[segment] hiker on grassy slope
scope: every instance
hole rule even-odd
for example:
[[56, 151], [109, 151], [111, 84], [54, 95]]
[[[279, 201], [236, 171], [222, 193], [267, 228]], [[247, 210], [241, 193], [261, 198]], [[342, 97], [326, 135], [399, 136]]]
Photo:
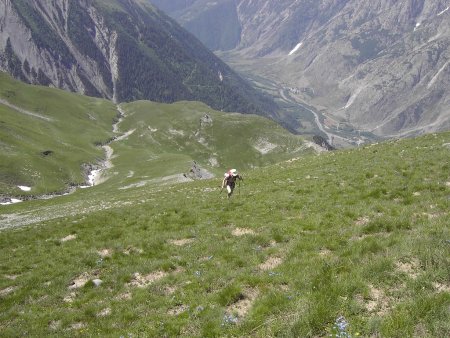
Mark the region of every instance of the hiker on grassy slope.
[[224, 174], [224, 178], [222, 182], [222, 189], [226, 187], [228, 193], [227, 197], [230, 198], [233, 193], [234, 188], [235, 188], [236, 179], [243, 180], [243, 176], [239, 175], [236, 169], [230, 169]]

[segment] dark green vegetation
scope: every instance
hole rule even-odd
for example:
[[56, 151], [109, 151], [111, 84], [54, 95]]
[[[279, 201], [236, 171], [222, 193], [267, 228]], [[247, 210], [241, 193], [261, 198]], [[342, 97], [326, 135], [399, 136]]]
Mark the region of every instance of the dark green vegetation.
[[[21, 214], [40, 218], [32, 225], [0, 232], [0, 295], [1, 299], [0, 326], [4, 336], [185, 336], [280, 336], [297, 337], [320, 336], [344, 331], [352, 336], [413, 337], [445, 337], [450, 335], [450, 243], [449, 214], [450, 183], [449, 170], [450, 132], [405, 140], [393, 141], [352, 150], [304, 156], [300, 159], [244, 172], [245, 180], [229, 202], [218, 190], [220, 179], [168, 185], [154, 184], [117, 189], [113, 179], [100, 186], [48, 201], [34, 201], [1, 208], [0, 221], [20, 221]], [[143, 107], [127, 107], [130, 114], [123, 123], [130, 123]], [[131, 138], [123, 146], [136, 146], [137, 138]], [[129, 163], [137, 170], [146, 163]], [[126, 150], [117, 148], [118, 161]], [[103, 281], [99, 287], [93, 283], [96, 279]]]
[[[275, 103], [255, 90], [205, 47], [193, 36], [183, 29], [173, 20], [146, 2], [121, 0], [107, 1], [99, 0], [88, 2], [70, 1], [67, 6], [55, 2], [42, 4], [21, 0], [11, 2], [12, 9], [26, 29], [23, 35], [31, 34], [30, 41], [18, 41], [20, 34], [9, 37], [7, 47], [1, 57], [6, 70], [17, 78], [36, 84], [50, 85], [80, 92], [92, 96], [103, 97], [123, 102], [145, 99], [160, 102], [173, 102], [181, 100], [194, 100], [203, 102], [216, 109], [274, 116], [277, 110]], [[16, 47], [25, 44], [40, 50], [39, 55], [46, 55], [42, 60], [31, 52], [18, 51]]]

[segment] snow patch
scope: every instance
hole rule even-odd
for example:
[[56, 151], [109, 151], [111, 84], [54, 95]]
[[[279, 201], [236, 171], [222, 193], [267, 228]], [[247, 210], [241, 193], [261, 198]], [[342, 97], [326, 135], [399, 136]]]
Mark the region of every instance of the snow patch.
[[358, 96], [364, 88], [365, 87], [358, 87], [348, 100], [344, 108], [347, 109], [353, 104]]
[[19, 186], [17, 187], [23, 191], [30, 191], [31, 189], [31, 187], [25, 186]]
[[93, 186], [98, 176], [100, 175], [101, 171], [100, 169], [95, 169], [97, 170], [92, 170], [90, 174], [88, 176], [88, 181], [90, 186]]
[[428, 84], [427, 87], [429, 89], [431, 88], [438, 78], [439, 76], [450, 63], [450, 61], [447, 61], [440, 69], [431, 80]]
[[0, 205], [7, 205], [19, 203], [24, 201], [21, 200], [12, 198], [11, 199], [7, 199], [9, 200], [5, 202], [1, 202]]
[[442, 11], [437, 14], [437, 16], [440, 16], [446, 12], [450, 9], [450, 6], [448, 7]]
[[295, 52], [299, 50], [300, 46], [301, 48], [303, 44], [303, 42], [298, 43], [291, 51], [290, 51], [288, 55], [290, 56], [295, 53]]

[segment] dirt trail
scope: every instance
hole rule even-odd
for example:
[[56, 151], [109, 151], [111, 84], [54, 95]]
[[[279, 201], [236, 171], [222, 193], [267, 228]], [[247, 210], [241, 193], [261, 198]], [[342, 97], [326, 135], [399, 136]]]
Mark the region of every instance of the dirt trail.
[[54, 121], [54, 119], [26, 110], [20, 107], [14, 105], [3, 99], [0, 99], [0, 104], [2, 104], [14, 110], [23, 114], [37, 118], [42, 119], [46, 121]]

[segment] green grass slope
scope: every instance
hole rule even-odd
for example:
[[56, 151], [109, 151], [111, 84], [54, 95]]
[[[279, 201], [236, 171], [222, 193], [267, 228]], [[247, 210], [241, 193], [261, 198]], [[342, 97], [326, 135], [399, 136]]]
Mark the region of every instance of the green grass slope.
[[140, 101], [122, 105], [126, 116], [119, 126], [122, 133], [129, 134], [125, 139], [112, 144], [115, 154], [113, 171], [121, 173], [112, 179], [124, 185], [124, 177], [130, 172], [135, 173], [128, 180], [131, 184], [140, 177], [150, 179], [185, 173], [189, 173], [194, 161], [201, 167], [214, 175], [220, 175], [229, 167], [237, 167], [242, 170], [263, 166], [312, 152], [301, 137], [289, 133], [272, 121], [255, 115], [230, 114], [216, 111], [201, 103], [195, 102], [180, 102], [172, 104], [163, 104], [146, 101]]
[[[301, 137], [290, 134], [272, 121], [254, 115], [230, 114], [216, 111], [203, 104], [194, 102], [183, 102], [172, 104], [161, 104], [144, 101], [125, 104], [120, 108], [109, 101], [68, 93], [60, 90], [28, 85], [10, 79], [7, 75], [0, 73], [0, 115], [0, 197], [19, 197], [23, 198], [64, 192], [71, 186], [84, 184], [86, 180], [86, 165], [101, 165], [108, 157], [100, 146], [108, 143], [113, 151], [112, 168], [103, 175], [110, 179], [108, 185], [99, 189], [103, 191], [137, 185], [184, 180], [183, 173], [189, 173], [194, 161], [205, 170], [200, 175], [220, 175], [228, 166], [237, 166], [243, 170], [257, 166], [262, 166], [311, 152]], [[113, 132], [113, 123], [122, 108], [126, 116], [116, 125], [117, 131]], [[32, 191], [21, 191], [18, 186], [29, 186]]]
[[[36, 217], [32, 225], [0, 231], [0, 328], [3, 336], [183, 336], [187, 337], [254, 336], [318, 337], [336, 334], [341, 337], [445, 337], [450, 335], [450, 231], [449, 226], [450, 181], [449, 170], [450, 132], [363, 147], [358, 149], [313, 155], [245, 172], [246, 178], [229, 202], [217, 187], [221, 178], [170, 185], [135, 185], [123, 190], [112, 182], [73, 195], [47, 201], [28, 202], [1, 209], [0, 222], [19, 225], [25, 218]], [[144, 130], [180, 130], [190, 123], [188, 119], [181, 125], [157, 117], [158, 107], [150, 106], [155, 116], [136, 130], [120, 147], [137, 147], [139, 140], [150, 137]], [[136, 126], [130, 121], [147, 111], [145, 102], [126, 107], [129, 115], [120, 127]], [[172, 145], [165, 145], [167, 153], [181, 145], [176, 139], [181, 133], [173, 132]], [[153, 154], [147, 145], [141, 147], [145, 159]], [[118, 147], [117, 167], [126, 166]], [[213, 130], [218, 139], [227, 132]], [[161, 140], [153, 131], [155, 145]]]
[[[97, 163], [104, 156], [103, 151], [98, 145], [105, 142], [112, 137], [112, 121], [118, 113], [115, 105], [108, 101], [69, 93], [60, 90], [44, 87], [27, 85], [14, 80], [0, 71], [0, 195], [37, 195], [65, 191], [69, 186], [84, 183], [85, 179], [82, 164]], [[27, 186], [33, 189], [29, 192], [22, 192], [17, 186]]]

